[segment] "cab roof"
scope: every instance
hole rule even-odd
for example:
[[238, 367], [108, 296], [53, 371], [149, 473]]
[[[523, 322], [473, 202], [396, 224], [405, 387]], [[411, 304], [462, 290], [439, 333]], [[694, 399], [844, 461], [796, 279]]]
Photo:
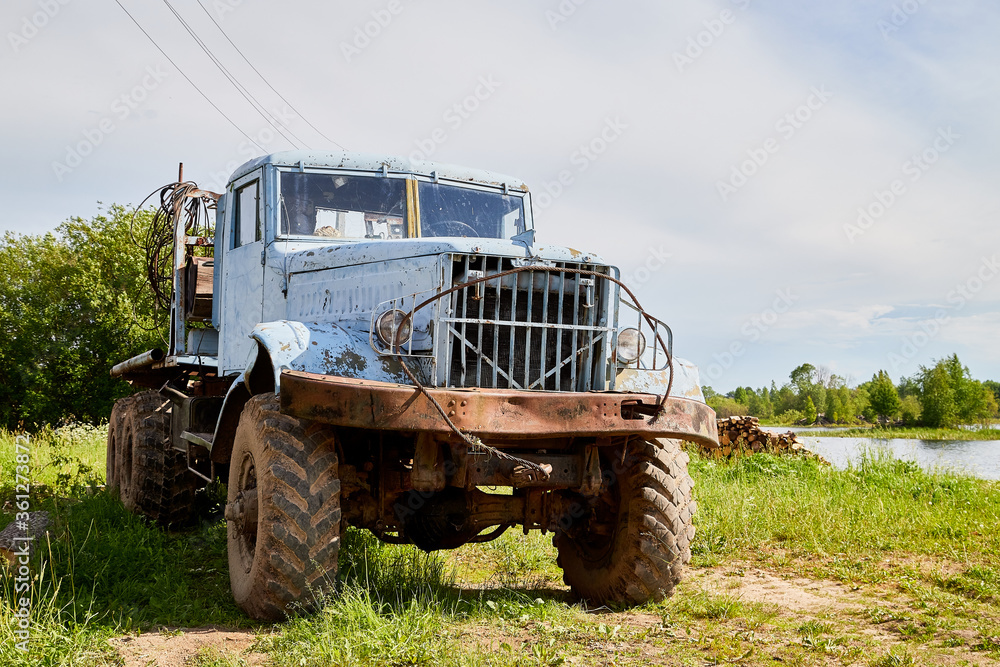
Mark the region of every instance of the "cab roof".
[[500, 187], [527, 192], [527, 185], [519, 179], [489, 171], [427, 161], [415, 160], [388, 155], [335, 151], [296, 150], [274, 153], [254, 158], [236, 169], [229, 182], [238, 179], [264, 165], [272, 165], [280, 167], [290, 167], [344, 169], [359, 171], [380, 172], [386, 171], [391, 174], [411, 174], [496, 187]]

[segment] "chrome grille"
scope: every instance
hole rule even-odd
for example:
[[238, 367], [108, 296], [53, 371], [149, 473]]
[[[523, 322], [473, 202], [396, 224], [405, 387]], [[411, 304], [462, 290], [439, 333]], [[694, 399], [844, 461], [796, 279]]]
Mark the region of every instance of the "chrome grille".
[[[613, 329], [613, 320], [607, 308], [614, 285], [602, 277], [563, 272], [558, 269], [581, 269], [609, 275], [611, 267], [563, 262], [546, 269], [538, 268], [488, 280], [456, 291], [441, 314], [440, 321], [445, 330], [442, 371], [444, 386], [525, 389], [560, 391], [585, 391], [606, 388], [608, 352]], [[515, 260], [508, 258], [454, 255], [451, 264], [451, 284], [458, 284], [480, 277], [486, 278], [513, 268]]]

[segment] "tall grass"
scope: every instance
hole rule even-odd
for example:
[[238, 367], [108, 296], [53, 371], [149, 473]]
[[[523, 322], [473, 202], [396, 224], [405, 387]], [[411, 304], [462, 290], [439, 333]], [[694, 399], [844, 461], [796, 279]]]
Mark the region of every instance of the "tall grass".
[[[107, 426], [71, 425], [58, 428], [47, 427], [29, 436], [22, 436], [21, 443], [29, 448], [31, 459], [29, 468], [32, 485], [37, 491], [49, 494], [55, 493], [70, 494], [77, 488], [103, 484], [105, 475]], [[16, 472], [14, 464], [19, 435], [0, 428], [0, 496], [12, 493], [15, 487]]]
[[723, 465], [697, 458], [691, 462], [699, 505], [697, 520], [699, 531], [693, 550], [701, 558], [779, 547], [798, 555], [837, 556], [872, 560], [889, 551], [951, 559], [966, 563], [995, 562], [1000, 554], [1000, 485], [946, 471], [928, 472], [911, 462], [892, 459], [888, 455], [872, 451], [842, 471], [808, 460], [757, 455]]
[[544, 600], [515, 589], [460, 590], [441, 553], [423, 554], [412, 547], [384, 545], [368, 533], [349, 529], [345, 535], [341, 553], [341, 580], [339, 590], [324, 598], [320, 611], [314, 615], [296, 618], [286, 624], [281, 634], [261, 639], [257, 648], [269, 652], [276, 665], [302, 666], [379, 665], [506, 665], [531, 664], [512, 654], [498, 656], [477, 646], [463, 646], [459, 641], [458, 624], [483, 619], [549, 619], [567, 615], [570, 609], [554, 599]]

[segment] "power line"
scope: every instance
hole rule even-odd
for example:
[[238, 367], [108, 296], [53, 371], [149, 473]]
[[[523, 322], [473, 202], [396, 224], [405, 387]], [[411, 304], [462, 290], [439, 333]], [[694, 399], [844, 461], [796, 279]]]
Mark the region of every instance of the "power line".
[[295, 141], [285, 134], [279, 121], [268, 114], [264, 108], [236, 79], [214, 54], [170, 3], [169, 0], [162, 0], [199, 46], [208, 56], [240, 94], [254, 109], [263, 120], [267, 123], [295, 148], [299, 148], [294, 141], [298, 142], [307, 148], [307, 144], [300, 139], [289, 129], [285, 128]]
[[156, 42], [119, 0], [114, 0], [118, 5], [148, 39], [170, 63], [214, 109], [220, 113], [234, 128], [248, 140], [263, 152], [267, 151], [242, 129], [211, 100], [183, 71]]
[[343, 145], [327, 136], [307, 119], [304, 115], [283, 96], [280, 92], [276, 90], [264, 76], [253, 64], [233, 41], [205, 6], [201, 0], [196, 0], [206, 14], [226, 39], [243, 59], [268, 87], [299, 117], [311, 128], [328, 142], [344, 150], [348, 150]]

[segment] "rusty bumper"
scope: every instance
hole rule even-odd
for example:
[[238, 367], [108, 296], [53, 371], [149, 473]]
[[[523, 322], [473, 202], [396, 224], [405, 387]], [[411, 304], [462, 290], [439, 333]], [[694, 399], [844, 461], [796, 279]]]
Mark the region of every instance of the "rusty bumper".
[[[718, 446], [715, 412], [703, 403], [685, 398], [670, 398], [659, 416], [650, 415], [659, 397], [653, 394], [608, 392], [551, 392], [493, 389], [452, 389], [428, 388], [428, 392], [436, 399], [462, 431], [486, 440], [527, 439], [558, 436], [605, 437], [620, 435], [639, 435], [646, 438], [672, 438]], [[285, 370], [280, 376], [280, 400], [282, 413], [340, 426], [385, 430], [427, 432], [448, 436], [452, 432], [429, 400], [412, 386]]]

